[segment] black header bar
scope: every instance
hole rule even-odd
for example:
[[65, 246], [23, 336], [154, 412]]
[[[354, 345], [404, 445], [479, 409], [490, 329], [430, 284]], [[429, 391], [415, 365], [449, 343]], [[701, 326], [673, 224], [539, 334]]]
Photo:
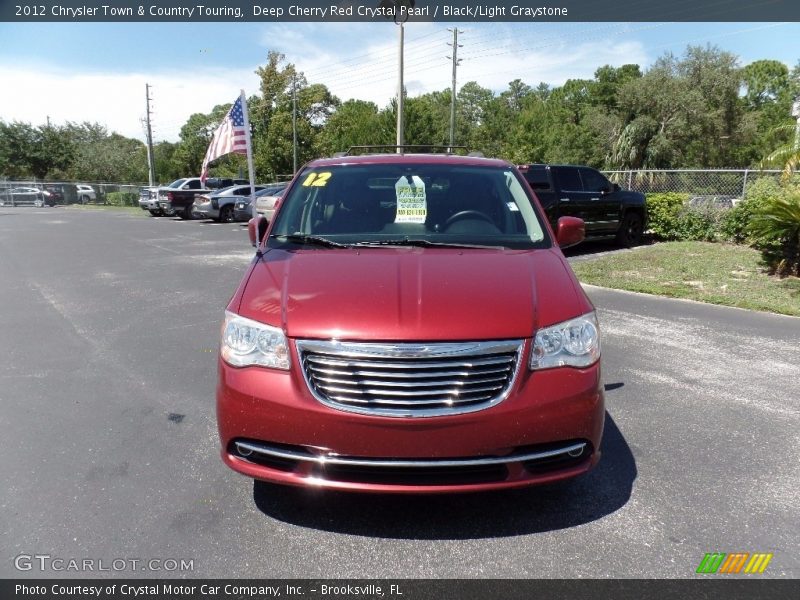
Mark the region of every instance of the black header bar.
[[329, 22], [435, 21], [440, 22], [646, 22], [796, 22], [800, 21], [800, 0], [630, 0], [466, 0], [415, 0], [413, 8], [411, 0], [226, 0], [159, 0], [155, 1], [105, 0], [52, 0], [29, 2], [21, 0], [0, 0], [0, 21], [14, 22]]

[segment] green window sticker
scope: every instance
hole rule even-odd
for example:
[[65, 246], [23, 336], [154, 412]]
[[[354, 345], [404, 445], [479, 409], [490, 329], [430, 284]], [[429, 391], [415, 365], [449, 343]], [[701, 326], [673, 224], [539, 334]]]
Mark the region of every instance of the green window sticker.
[[427, 210], [426, 191], [425, 184], [419, 176], [403, 176], [396, 182], [395, 187], [397, 205], [395, 223], [425, 223], [427, 216]]

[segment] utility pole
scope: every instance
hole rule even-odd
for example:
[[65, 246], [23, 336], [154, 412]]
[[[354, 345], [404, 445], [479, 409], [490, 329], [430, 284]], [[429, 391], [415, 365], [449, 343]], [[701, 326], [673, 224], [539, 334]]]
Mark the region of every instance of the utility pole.
[[298, 162], [297, 151], [297, 134], [296, 115], [297, 111], [296, 82], [296, 73], [293, 73], [292, 82], [292, 93], [293, 103], [292, 118], [293, 140], [293, 174], [297, 172], [298, 167], [297, 162]]
[[795, 117], [797, 122], [795, 132], [795, 137], [794, 144], [793, 148], [795, 152], [800, 150], [800, 96], [798, 96], [793, 104], [791, 113], [793, 117]]
[[151, 103], [150, 90], [150, 86], [146, 82], [146, 117], [147, 139], [148, 174], [149, 178], [149, 186], [152, 187], [155, 185], [155, 170], [152, 135], [150, 101]]
[[458, 35], [459, 31], [457, 27], [452, 28], [453, 36], [453, 44], [447, 43], [453, 47], [452, 56], [446, 58], [452, 58], [452, 78], [451, 101], [450, 128], [450, 133], [449, 142], [451, 152], [454, 145], [455, 133], [456, 99], [456, 86], [457, 76], [456, 78], [457, 67], [460, 63], [460, 61], [457, 57], [457, 51], [460, 46], [458, 43]]
[[401, 154], [403, 153], [404, 135], [404, 21], [399, 21], [399, 50], [398, 65], [399, 69], [398, 74], [397, 109], [396, 142], [397, 147], [396, 151]]

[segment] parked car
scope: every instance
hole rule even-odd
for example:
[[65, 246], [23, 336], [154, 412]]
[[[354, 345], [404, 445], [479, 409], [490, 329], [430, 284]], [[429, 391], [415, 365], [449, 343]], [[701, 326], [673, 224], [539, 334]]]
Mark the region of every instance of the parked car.
[[46, 184], [44, 187], [44, 191], [48, 192], [50, 196], [47, 200], [47, 204], [50, 206], [54, 206], [60, 204], [65, 204], [65, 199], [64, 186], [61, 184]]
[[268, 221], [272, 221], [278, 205], [286, 188], [286, 186], [276, 188], [272, 193], [269, 193], [256, 197], [256, 212], [260, 215], [264, 216]]
[[[261, 201], [261, 210], [266, 212], [269, 208], [269, 213], [267, 216], [267, 220], [271, 219], [278, 201], [288, 185], [288, 181], [284, 183], [270, 184], [260, 191], [256, 192], [257, 207], [259, 206], [258, 202]], [[249, 199], [236, 201], [234, 217], [236, 221], [248, 221], [252, 216], [252, 208]]]
[[554, 234], [542, 208], [516, 167], [502, 160], [450, 155], [386, 154], [319, 159], [303, 167], [286, 192], [270, 225], [263, 216], [251, 220], [247, 229], [258, 250], [225, 312], [218, 365], [217, 412], [222, 459], [230, 468], [251, 478], [295, 486], [376, 492], [457, 492], [519, 487], [576, 477], [597, 464], [605, 414], [600, 369], [600, 336], [595, 311], [560, 249], [583, 240], [584, 224], [578, 217], [560, 217]]
[[212, 177], [206, 180], [205, 185], [206, 189], [219, 190], [236, 185], [249, 185], [249, 180], [244, 179]]
[[50, 192], [33, 187], [15, 187], [7, 190], [0, 195], [0, 206], [32, 205], [37, 207], [52, 206], [56, 203]]
[[613, 239], [621, 246], [630, 247], [640, 243], [647, 224], [647, 209], [644, 195], [637, 192], [622, 190], [618, 184], [612, 183], [600, 172], [587, 166], [567, 165], [528, 164], [518, 167], [535, 193], [554, 227], [561, 216], [571, 216], [580, 218], [585, 222], [587, 239]]
[[92, 186], [85, 184], [76, 184], [76, 190], [77, 198], [81, 204], [86, 204], [90, 202], [96, 202], [97, 198], [96, 192]]
[[[244, 201], [249, 202], [249, 197], [251, 190], [249, 183], [246, 185], [236, 185], [210, 193], [201, 195], [196, 197], [194, 203], [193, 212], [196, 218], [208, 218], [223, 222], [233, 222], [235, 219], [235, 205], [237, 201]], [[260, 191], [264, 189], [264, 185], [257, 185], [255, 188], [256, 192]]]
[[139, 190], [139, 207], [143, 210], [150, 212], [151, 216], [157, 217], [160, 216], [171, 216], [175, 213], [171, 212], [167, 213], [160, 207], [158, 199], [158, 187], [141, 187]]
[[158, 204], [163, 213], [169, 213], [179, 215], [182, 219], [192, 219], [192, 209], [195, 196], [209, 191], [203, 185], [199, 177], [194, 178], [184, 178], [178, 179], [165, 186], [158, 188]]
[[698, 195], [690, 197], [687, 204], [691, 208], [710, 210], [722, 210], [732, 208], [742, 199], [733, 195]]

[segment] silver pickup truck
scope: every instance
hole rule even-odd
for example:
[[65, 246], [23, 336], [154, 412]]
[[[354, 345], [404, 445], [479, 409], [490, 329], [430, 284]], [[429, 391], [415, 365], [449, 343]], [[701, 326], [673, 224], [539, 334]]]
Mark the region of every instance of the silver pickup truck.
[[159, 206], [158, 197], [158, 187], [142, 187], [139, 191], [139, 206], [142, 210], [149, 211], [152, 216], [173, 216], [171, 211], [167, 212]]

